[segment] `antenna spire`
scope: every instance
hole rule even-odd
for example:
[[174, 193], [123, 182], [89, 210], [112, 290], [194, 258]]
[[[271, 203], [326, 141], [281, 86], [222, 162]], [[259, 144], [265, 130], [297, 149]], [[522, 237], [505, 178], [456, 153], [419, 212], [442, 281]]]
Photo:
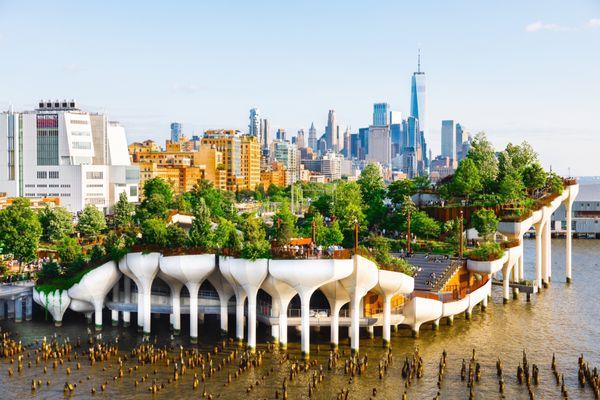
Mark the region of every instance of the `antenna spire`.
[[416, 72], [420, 73], [421, 71], [420, 72], [421, 56], [421, 50], [419, 47], [418, 52], [418, 71]]

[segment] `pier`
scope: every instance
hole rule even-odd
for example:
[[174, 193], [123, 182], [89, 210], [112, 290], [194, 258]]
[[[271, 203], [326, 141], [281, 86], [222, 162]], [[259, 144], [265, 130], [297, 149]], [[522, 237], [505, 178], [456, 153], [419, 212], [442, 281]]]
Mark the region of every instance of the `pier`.
[[9, 319], [13, 319], [17, 322], [21, 322], [24, 316], [27, 321], [31, 320], [32, 316], [32, 307], [33, 303], [32, 290], [34, 283], [31, 281], [21, 281], [23, 282], [18, 282], [0, 285], [0, 320]]

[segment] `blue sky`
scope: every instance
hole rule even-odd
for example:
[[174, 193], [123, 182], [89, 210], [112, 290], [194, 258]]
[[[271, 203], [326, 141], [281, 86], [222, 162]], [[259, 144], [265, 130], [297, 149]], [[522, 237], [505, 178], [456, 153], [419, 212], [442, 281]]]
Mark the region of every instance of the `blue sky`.
[[410, 77], [416, 66], [417, 49], [421, 46], [423, 71], [427, 72], [429, 141], [435, 153], [439, 152], [441, 119], [457, 119], [473, 133], [483, 130], [497, 146], [527, 140], [537, 148], [544, 164], [566, 175], [569, 167], [575, 175], [600, 175], [600, 1], [401, 1], [172, 1], [168, 2], [136, 1], [0, 1], [0, 108], [30, 109], [41, 98], [75, 98], [85, 110], [105, 111], [126, 126], [130, 141], [147, 138], [166, 139], [170, 121], [182, 121], [186, 135], [211, 127], [247, 128], [248, 109], [257, 105], [275, 128], [282, 127], [292, 133], [313, 123], [323, 131], [329, 108], [336, 110], [340, 125], [355, 129], [370, 124], [373, 102], [386, 101], [405, 115], [409, 110]]

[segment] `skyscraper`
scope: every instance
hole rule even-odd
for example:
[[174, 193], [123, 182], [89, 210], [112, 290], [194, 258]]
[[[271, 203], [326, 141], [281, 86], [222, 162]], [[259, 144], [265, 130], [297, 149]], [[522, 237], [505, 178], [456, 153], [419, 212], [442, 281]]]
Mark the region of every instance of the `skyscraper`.
[[313, 123], [311, 123], [311, 126], [309, 130], [308, 139], [308, 147], [310, 147], [313, 151], [317, 151], [317, 133]]
[[426, 136], [426, 82], [425, 73], [420, 70], [420, 52], [419, 50], [417, 72], [413, 73], [411, 85], [411, 116], [418, 119], [420, 132], [423, 132], [423, 136]]
[[327, 148], [337, 152], [339, 148], [338, 137], [338, 130], [337, 126], [335, 110], [329, 110], [328, 115], [328, 120], [325, 134], [325, 138], [327, 143]]
[[270, 125], [268, 119], [261, 119], [260, 126], [260, 141], [262, 150], [268, 150], [269, 146], [269, 137]]
[[171, 134], [171, 141], [174, 142], [179, 142], [179, 140], [183, 137], [181, 124], [177, 122], [172, 122], [170, 126]]
[[443, 120], [441, 130], [441, 157], [449, 157], [454, 163], [457, 159], [456, 154], [456, 126], [454, 120]]
[[368, 161], [376, 161], [385, 166], [389, 166], [391, 162], [391, 141], [389, 127], [385, 126], [370, 126], [368, 132], [368, 151], [366, 159]]
[[344, 133], [344, 137], [343, 139], [344, 143], [343, 152], [342, 150], [343, 155], [347, 158], [350, 158], [351, 150], [351, 141], [350, 137], [351, 135], [350, 131], [350, 127], [347, 127]]
[[388, 126], [389, 105], [388, 103], [374, 103], [373, 120], [373, 126]]
[[248, 131], [249, 135], [258, 137], [260, 133], [260, 110], [257, 108], [252, 108], [251, 110], [250, 108], [249, 118], [249, 122]]
[[296, 138], [296, 142], [297, 146], [299, 149], [304, 148], [306, 147], [305, 134], [304, 129], [300, 129], [297, 134]]

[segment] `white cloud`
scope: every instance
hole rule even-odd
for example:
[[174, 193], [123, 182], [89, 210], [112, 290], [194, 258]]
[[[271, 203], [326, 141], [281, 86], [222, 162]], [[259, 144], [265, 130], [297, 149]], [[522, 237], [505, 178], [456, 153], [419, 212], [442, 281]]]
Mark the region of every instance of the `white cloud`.
[[589, 20], [587, 26], [592, 28], [599, 27], [600, 27], [600, 18], [593, 18]]
[[548, 23], [544, 23], [541, 21], [537, 21], [532, 23], [531, 23], [526, 26], [525, 29], [528, 32], [536, 32], [545, 30], [552, 31], [564, 31], [569, 30], [569, 28], [556, 24]]

